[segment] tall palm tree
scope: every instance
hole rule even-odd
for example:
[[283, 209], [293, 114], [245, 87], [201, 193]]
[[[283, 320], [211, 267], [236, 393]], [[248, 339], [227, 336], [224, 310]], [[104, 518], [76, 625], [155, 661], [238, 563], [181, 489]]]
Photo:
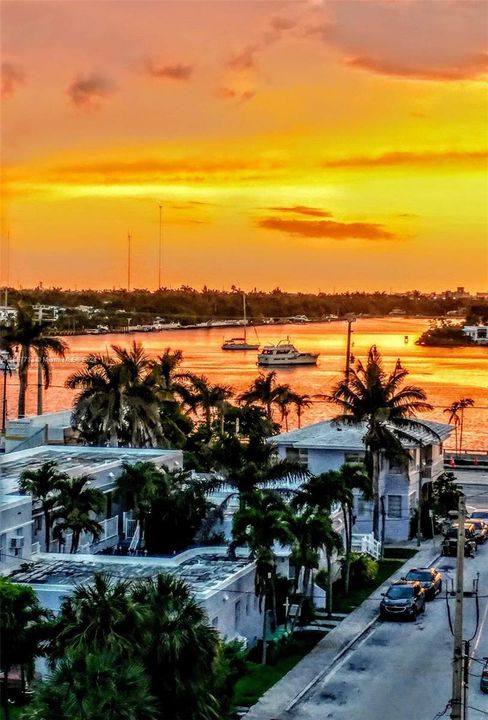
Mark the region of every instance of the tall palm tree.
[[271, 371], [266, 374], [260, 373], [253, 382], [248, 390], [241, 394], [238, 398], [239, 402], [247, 405], [256, 403], [262, 405], [265, 409], [268, 420], [272, 421], [273, 417], [273, 405], [277, 404], [277, 400], [285, 386], [277, 384], [276, 380], [277, 376], [276, 371]]
[[291, 390], [290, 385], [279, 385], [274, 402], [280, 412], [280, 416], [281, 423], [285, 422], [285, 429], [288, 433], [289, 428], [288, 419], [290, 411], [290, 406], [295, 403], [295, 395]]
[[34, 702], [29, 705], [28, 716], [30, 720], [66, 720], [66, 718], [78, 718], [85, 720], [157, 720], [161, 717], [154, 698], [150, 693], [147, 675], [140, 661], [124, 657], [104, 648], [71, 650], [58, 661], [52, 674], [38, 687]]
[[70, 553], [76, 553], [83, 532], [92, 534], [95, 541], [100, 535], [102, 527], [98, 521], [93, 518], [93, 514], [100, 513], [105, 505], [105, 496], [99, 489], [89, 487], [91, 480], [89, 476], [84, 475], [64, 480], [60, 485], [59, 493], [53, 518], [55, 522], [53, 534], [60, 539], [66, 531], [71, 530], [72, 538]]
[[349, 370], [349, 381], [341, 380], [333, 389], [331, 394], [322, 396], [328, 401], [339, 406], [343, 412], [334, 420], [355, 425], [365, 426], [364, 442], [369, 460], [373, 492], [373, 530], [376, 540], [380, 539], [379, 523], [380, 509], [379, 487], [380, 461], [382, 455], [405, 456], [397, 430], [401, 428], [413, 430], [418, 429], [425, 431], [426, 426], [415, 419], [417, 412], [431, 410], [432, 406], [426, 402], [426, 393], [419, 387], [411, 385], [402, 385], [409, 374], [398, 359], [392, 372], [388, 374], [384, 368], [382, 358], [376, 347], [372, 346], [368, 354], [366, 367], [359, 361]]
[[[443, 411], [450, 414], [448, 422], [450, 423], [454, 420], [456, 444], [456, 452], [462, 452], [464, 423], [464, 409], [474, 406], [474, 400], [471, 398], [462, 398], [459, 400], [454, 402], [447, 408]], [[459, 428], [459, 447], [458, 444], [458, 426]]]
[[48, 461], [35, 470], [25, 470], [20, 474], [19, 487], [22, 492], [32, 495], [37, 500], [39, 500], [44, 517], [45, 541], [45, 552], [49, 552], [50, 548], [51, 518], [51, 513], [56, 503], [58, 493], [64, 481], [69, 477], [66, 473], [60, 472], [56, 461]]
[[131, 586], [128, 580], [115, 580], [104, 574], [97, 573], [90, 584], [77, 585], [71, 595], [63, 600], [57, 620], [54, 642], [55, 654], [60, 658], [70, 649], [87, 651], [91, 648], [105, 649], [118, 655], [132, 656], [136, 655], [137, 643], [141, 643], [145, 617], [144, 608], [133, 601], [131, 594]]
[[182, 394], [186, 396], [187, 390], [185, 383], [190, 373], [180, 371], [180, 366], [183, 359], [183, 354], [181, 350], [173, 350], [166, 348], [162, 354], [150, 363], [150, 372], [146, 381], [153, 391], [158, 403], [162, 434], [162, 440], [165, 445], [173, 447], [181, 447], [185, 445], [187, 436], [192, 431], [193, 423], [182, 407]]
[[164, 474], [151, 462], [146, 461], [132, 464], [125, 462], [122, 465], [123, 473], [117, 478], [116, 487], [116, 491], [125, 498], [128, 502], [133, 504], [136, 511], [139, 524], [139, 538], [137, 550], [140, 551], [145, 537], [145, 528], [147, 515], [151, 510], [151, 506], [158, 493], [158, 487], [168, 482], [168, 476]]
[[458, 401], [454, 401], [450, 406], [444, 409], [443, 413], [449, 413], [448, 423], [454, 425], [455, 437], [455, 454], [457, 454], [459, 446], [458, 443], [458, 431], [460, 423], [459, 408]]
[[336, 471], [338, 483], [342, 486], [342, 491], [338, 494], [342, 509], [344, 526], [345, 551], [344, 566], [344, 594], [347, 596], [349, 592], [350, 570], [352, 547], [352, 535], [354, 519], [353, 515], [354, 507], [354, 490], [359, 490], [364, 499], [368, 500], [372, 499], [372, 483], [365, 466], [361, 463], [344, 463], [338, 471]]
[[220, 720], [219, 701], [213, 694], [213, 689], [216, 685], [215, 664], [219, 649], [219, 640], [217, 630], [209, 625], [207, 615], [184, 582], [174, 576], [161, 574], [154, 578], [143, 580], [134, 588], [133, 599], [144, 606], [146, 614], [145, 621], [145, 639], [142, 651], [143, 662], [151, 680], [151, 689], [160, 704], [161, 716], [177, 720]]
[[19, 418], [25, 417], [25, 404], [28, 382], [29, 368], [32, 362], [32, 352], [37, 356], [38, 368], [38, 405], [37, 410], [38, 414], [42, 414], [42, 382], [46, 390], [50, 386], [51, 378], [50, 353], [60, 358], [64, 357], [67, 346], [62, 340], [44, 335], [50, 323], [34, 320], [33, 309], [20, 303], [17, 308], [17, 317], [13, 322], [3, 329], [0, 335], [0, 348], [6, 350], [12, 354], [15, 349], [19, 349], [18, 373], [19, 377], [18, 414]]
[[291, 541], [292, 537], [288, 523], [283, 500], [275, 493], [255, 489], [248, 497], [246, 506], [240, 509], [234, 514], [232, 531], [234, 545], [246, 544], [249, 548], [251, 558], [256, 562], [255, 579], [255, 592], [263, 612], [262, 663], [266, 663], [266, 654], [267, 608], [269, 599], [274, 617], [276, 618], [276, 597], [275, 590], [276, 568], [276, 559], [273, 552], [273, 546], [275, 541], [285, 544]]
[[115, 447], [122, 443], [133, 446], [157, 446], [161, 436], [161, 429], [158, 404], [153, 389], [146, 381], [150, 368], [150, 362], [141, 344], [134, 342], [129, 350], [115, 345], [111, 346], [115, 357], [98, 353], [90, 354], [85, 361], [85, 367], [68, 377], [65, 385], [70, 389], [81, 391], [76, 398], [73, 416], [73, 424], [80, 429], [82, 436], [91, 444], [108, 444]]
[[184, 402], [195, 415], [200, 411], [203, 412], [205, 419], [205, 427], [208, 437], [211, 433], [211, 429], [212, 417], [215, 410], [222, 413], [225, 403], [233, 394], [232, 389], [228, 386], [219, 385], [210, 383], [206, 377], [193, 374], [189, 374], [186, 389], [180, 388], [179, 390]]
[[311, 510], [327, 517], [329, 521], [323, 528], [323, 539], [322, 546], [325, 551], [326, 557], [328, 581], [327, 600], [327, 611], [330, 617], [332, 610], [333, 579], [332, 568], [332, 558], [335, 553], [341, 551], [343, 547], [342, 539], [339, 533], [335, 531], [330, 520], [331, 513], [335, 503], [350, 502], [352, 505], [352, 493], [345, 488], [343, 481], [339, 474], [333, 471], [328, 472], [308, 478], [295, 494], [291, 502], [292, 508], [299, 509]]
[[313, 403], [311, 396], [307, 394], [303, 394], [293, 393], [292, 401], [296, 408], [298, 427], [300, 430], [301, 426], [301, 421], [303, 410], [311, 406]]

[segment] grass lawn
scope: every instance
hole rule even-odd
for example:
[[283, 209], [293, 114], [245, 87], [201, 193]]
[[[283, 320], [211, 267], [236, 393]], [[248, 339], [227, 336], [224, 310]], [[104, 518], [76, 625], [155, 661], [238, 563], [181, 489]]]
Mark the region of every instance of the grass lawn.
[[404, 560], [383, 559], [379, 563], [379, 569], [378, 574], [373, 584], [367, 587], [350, 591], [348, 598], [343, 598], [336, 594], [333, 600], [333, 612], [337, 612], [346, 613], [350, 612], [360, 605], [375, 589], [381, 585], [397, 570], [404, 564]]
[[[9, 720], [17, 720], [20, 716], [21, 712], [25, 709], [25, 705], [24, 707], [10, 706], [9, 711]], [[0, 720], [4, 720], [5, 716], [3, 707], [0, 710]]]
[[237, 681], [234, 691], [233, 706], [251, 706], [272, 686], [279, 680], [305, 656], [317, 643], [325, 635], [318, 632], [304, 632], [296, 634], [284, 648], [281, 656], [274, 665], [264, 666], [260, 664], [250, 662], [246, 662], [246, 674]]

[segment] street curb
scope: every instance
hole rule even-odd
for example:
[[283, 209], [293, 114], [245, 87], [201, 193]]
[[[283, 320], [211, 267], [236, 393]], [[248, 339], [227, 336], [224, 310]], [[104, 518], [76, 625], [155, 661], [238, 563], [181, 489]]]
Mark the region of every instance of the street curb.
[[327, 675], [338, 661], [348, 652], [350, 648], [358, 642], [363, 636], [367, 634], [374, 624], [378, 621], [379, 615], [377, 615], [353, 638], [349, 642], [333, 659], [326, 668], [322, 671], [297, 694], [285, 708], [282, 712], [286, 713], [293, 708], [310, 689]]
[[[348, 644], [338, 653], [328, 665], [295, 696], [282, 712], [286, 713], [293, 708], [310, 689], [324, 678], [351, 648], [363, 638], [376, 623], [379, 619], [379, 612], [362, 630], [358, 632], [356, 636], [350, 640]], [[430, 567], [440, 559], [442, 555], [437, 555], [426, 567]], [[404, 565], [405, 565], [414, 558], [410, 558], [405, 561]]]

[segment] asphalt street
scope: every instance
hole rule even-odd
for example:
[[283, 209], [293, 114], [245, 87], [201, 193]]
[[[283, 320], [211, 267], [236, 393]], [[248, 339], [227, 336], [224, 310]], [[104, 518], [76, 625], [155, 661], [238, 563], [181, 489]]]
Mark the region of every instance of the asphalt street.
[[[452, 585], [455, 575], [455, 558], [438, 558], [435, 564], [444, 575], [443, 593], [426, 606], [426, 611], [414, 622], [378, 621], [365, 638], [361, 641], [296, 705], [282, 717], [296, 720], [413, 720], [436, 720], [450, 717], [446, 706], [451, 695], [452, 638], [450, 630], [444, 589]], [[465, 590], [471, 590], [473, 581], [479, 572], [479, 620], [477, 629], [475, 598], [465, 598], [464, 639], [475, 636], [472, 642], [472, 654], [476, 659], [470, 663], [469, 720], [481, 720], [488, 717], [488, 696], [480, 692], [479, 683], [482, 665], [477, 661], [488, 655], [488, 543], [480, 547], [476, 557], [465, 561]], [[488, 487], [470, 484], [465, 494], [477, 496], [469, 499], [468, 504], [474, 507], [488, 507]], [[449, 603], [454, 614], [454, 598]]]

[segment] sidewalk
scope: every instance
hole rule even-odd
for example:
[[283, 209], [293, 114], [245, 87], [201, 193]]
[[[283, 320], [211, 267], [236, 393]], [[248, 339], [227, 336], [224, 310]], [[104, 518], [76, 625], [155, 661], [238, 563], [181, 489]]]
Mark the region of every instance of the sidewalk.
[[406, 561], [404, 565], [392, 575], [388, 582], [378, 588], [355, 610], [321, 640], [310, 653], [306, 656], [279, 681], [263, 695], [244, 717], [244, 720], [277, 720], [312, 686], [326, 674], [340, 657], [374, 624], [378, 617], [378, 610], [382, 592], [386, 590], [390, 580], [401, 578], [407, 568], [416, 566], [425, 567], [431, 564], [439, 555], [439, 538], [436, 545], [433, 540], [424, 541], [418, 553]]

